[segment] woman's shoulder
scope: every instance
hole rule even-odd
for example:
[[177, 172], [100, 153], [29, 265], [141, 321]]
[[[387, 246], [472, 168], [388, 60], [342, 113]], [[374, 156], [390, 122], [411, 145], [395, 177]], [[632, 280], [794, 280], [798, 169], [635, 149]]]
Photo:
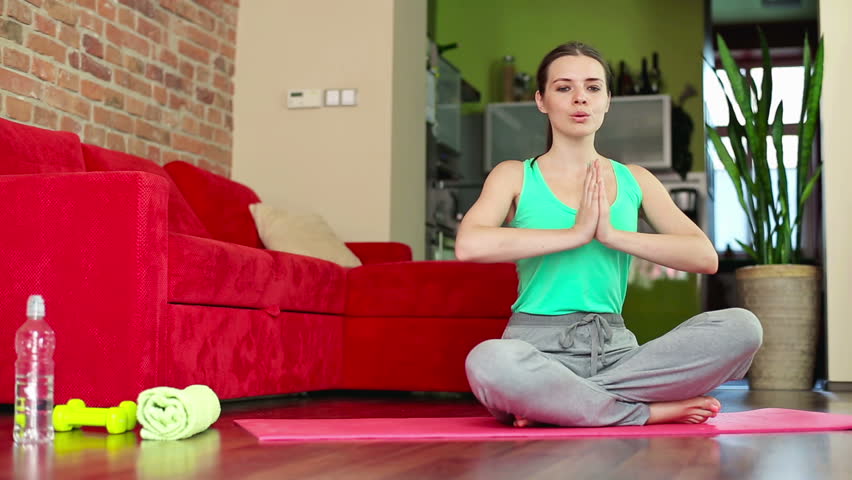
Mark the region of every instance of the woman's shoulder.
[[522, 180], [525, 166], [527, 162], [516, 160], [505, 160], [496, 165], [487, 176], [496, 180], [508, 181], [506, 180]]

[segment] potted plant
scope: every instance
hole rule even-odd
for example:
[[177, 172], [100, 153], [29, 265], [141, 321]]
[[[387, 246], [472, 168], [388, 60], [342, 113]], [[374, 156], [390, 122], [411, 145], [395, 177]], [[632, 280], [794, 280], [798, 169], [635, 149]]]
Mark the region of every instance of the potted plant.
[[[816, 350], [820, 322], [821, 274], [819, 267], [805, 264], [801, 251], [802, 223], [805, 206], [820, 176], [822, 165], [811, 168], [814, 137], [817, 125], [823, 73], [823, 42], [822, 37], [813, 59], [806, 39], [804, 46], [804, 87], [802, 109], [797, 131], [798, 143], [795, 197], [788, 196], [788, 181], [782, 158], [783, 102], [778, 105], [773, 119], [769, 119], [772, 102], [772, 63], [765, 36], [759, 31], [762, 52], [763, 76], [759, 90], [740, 70], [721, 36], [717, 37], [721, 62], [730, 82], [733, 95], [726, 95], [730, 118], [728, 129], [730, 149], [723, 143], [720, 133], [713, 126], [707, 125], [708, 135], [737, 192], [738, 200], [746, 215], [752, 239], [737, 242], [757, 265], [739, 268], [735, 272], [738, 296], [742, 306], [752, 311], [760, 320], [764, 330], [764, 342], [748, 374], [752, 389], [809, 389], [813, 387]], [[775, 147], [777, 166], [777, 182], [771, 179], [768, 153], [770, 140]], [[745, 123], [740, 123], [735, 113], [735, 104], [742, 113]], [[797, 206], [794, 218], [791, 205]]]

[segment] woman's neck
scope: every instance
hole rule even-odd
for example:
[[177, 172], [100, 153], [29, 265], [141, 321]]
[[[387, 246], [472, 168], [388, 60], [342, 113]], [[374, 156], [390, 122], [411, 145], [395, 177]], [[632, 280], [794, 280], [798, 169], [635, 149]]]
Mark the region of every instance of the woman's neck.
[[545, 155], [550, 158], [552, 162], [568, 167], [578, 165], [584, 166], [589, 163], [600, 157], [594, 146], [594, 136], [579, 138], [554, 138], [554, 143]]

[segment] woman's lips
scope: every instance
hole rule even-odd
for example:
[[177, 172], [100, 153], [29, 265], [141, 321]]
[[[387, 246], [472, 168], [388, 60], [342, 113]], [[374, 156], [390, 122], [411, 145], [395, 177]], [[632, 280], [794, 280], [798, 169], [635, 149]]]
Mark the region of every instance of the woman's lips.
[[572, 113], [571, 118], [575, 120], [575, 121], [582, 122], [586, 121], [589, 117], [589, 114], [583, 113], [576, 113], [578, 114], [573, 114]]

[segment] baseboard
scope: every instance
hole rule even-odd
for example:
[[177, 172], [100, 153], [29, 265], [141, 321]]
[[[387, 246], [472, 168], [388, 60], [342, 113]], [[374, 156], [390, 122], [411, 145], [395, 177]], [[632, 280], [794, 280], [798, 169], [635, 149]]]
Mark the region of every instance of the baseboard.
[[827, 381], [824, 387], [826, 391], [841, 392], [852, 392], [852, 382], [841, 382]]

